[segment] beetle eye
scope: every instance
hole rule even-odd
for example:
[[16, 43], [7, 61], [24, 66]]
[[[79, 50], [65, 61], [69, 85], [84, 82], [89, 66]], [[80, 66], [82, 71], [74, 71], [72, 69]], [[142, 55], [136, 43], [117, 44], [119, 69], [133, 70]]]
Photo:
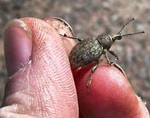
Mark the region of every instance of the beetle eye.
[[116, 38], [116, 40], [121, 40], [122, 38], [121, 34], [120, 36], [119, 34]]
[[116, 35], [112, 37], [113, 42], [114, 41], [117, 40], [121, 40], [122, 38], [122, 36], [120, 35]]

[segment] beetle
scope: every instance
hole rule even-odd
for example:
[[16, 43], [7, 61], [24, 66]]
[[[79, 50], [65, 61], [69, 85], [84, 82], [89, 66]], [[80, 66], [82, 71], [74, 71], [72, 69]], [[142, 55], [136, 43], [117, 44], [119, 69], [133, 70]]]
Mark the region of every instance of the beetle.
[[90, 77], [88, 80], [87, 85], [86, 84], [88, 91], [92, 81], [92, 74], [94, 73], [98, 66], [99, 62], [99, 58], [103, 55], [104, 55], [107, 61], [110, 65], [115, 65], [117, 67], [124, 73], [120, 66], [116, 65], [117, 64], [109, 60], [108, 55], [107, 57], [107, 52], [108, 52], [112, 55], [116, 57], [117, 61], [119, 59], [117, 55], [114, 51], [110, 50], [111, 46], [113, 45], [116, 40], [120, 40], [123, 38], [121, 37], [132, 35], [144, 33], [144, 31], [132, 33], [125, 34], [121, 34], [122, 30], [132, 21], [135, 19], [133, 18], [132, 18], [123, 25], [119, 32], [115, 35], [105, 35], [103, 34], [99, 35], [95, 38], [90, 38], [84, 39], [73, 37], [67, 36], [66, 34], [62, 35], [64, 37], [78, 40], [79, 41], [71, 51], [69, 55], [69, 59], [71, 67], [73, 68], [77, 68], [82, 67], [93, 62], [96, 62], [96, 64], [92, 67]]

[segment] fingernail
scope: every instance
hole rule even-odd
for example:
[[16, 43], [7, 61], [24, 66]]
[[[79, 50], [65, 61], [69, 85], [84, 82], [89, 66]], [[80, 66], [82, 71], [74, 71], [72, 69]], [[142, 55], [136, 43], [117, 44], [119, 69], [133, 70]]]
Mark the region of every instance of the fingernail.
[[64, 37], [61, 35], [67, 34], [65, 35], [72, 36], [73, 36], [74, 32], [73, 34], [73, 30], [69, 24], [64, 20], [60, 18], [56, 17], [51, 17], [53, 18], [48, 18], [44, 19], [44, 21], [54, 28], [57, 32], [59, 35], [60, 33], [60, 37], [62, 40], [67, 53], [67, 55], [69, 55], [72, 49], [75, 45], [76, 43], [76, 41], [69, 38]]
[[[53, 26], [56, 28], [56, 25], [57, 25], [57, 31], [59, 32], [59, 34], [62, 34], [63, 35], [64, 33], [63, 34], [61, 30], [64, 28], [60, 25], [60, 22], [63, 23], [64, 26], [67, 26], [65, 27], [66, 28], [68, 29], [68, 31], [70, 31], [71, 35], [74, 35], [74, 33], [72, 28], [68, 22], [61, 18], [58, 17], [52, 17], [48, 19], [45, 19], [46, 22], [49, 22], [50, 21], [50, 19], [53, 20], [54, 19], [60, 21], [59, 23], [58, 22], [56, 23], [56, 22], [51, 24]], [[57, 23], [58, 23], [58, 24]]]
[[74, 35], [73, 29], [72, 28], [68, 22], [61, 18], [57, 17], [51, 17], [58, 20], [64, 23], [64, 25], [68, 27], [72, 35]]
[[31, 38], [32, 38], [31, 32], [28, 28], [26, 24], [21, 20], [17, 19], [16, 19], [9, 23], [9, 24], [5, 31], [4, 38], [4, 48], [6, 64], [8, 75], [10, 76], [12, 75], [20, 69], [29, 62], [31, 56], [32, 46], [32, 42]]

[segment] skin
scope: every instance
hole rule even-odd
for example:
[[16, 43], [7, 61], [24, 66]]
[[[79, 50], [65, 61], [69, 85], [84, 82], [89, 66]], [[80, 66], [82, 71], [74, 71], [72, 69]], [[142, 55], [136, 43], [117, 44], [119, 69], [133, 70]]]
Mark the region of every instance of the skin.
[[[82, 69], [71, 70], [70, 65], [68, 60], [68, 56], [75, 43], [74, 41], [67, 38], [62, 38], [58, 33], [65, 33], [68, 35], [72, 35], [66, 27], [59, 27], [61, 22], [54, 19], [49, 19], [43, 20], [32, 18], [24, 18], [20, 20], [26, 25], [19, 25], [18, 21], [10, 24], [6, 30], [5, 35], [5, 46], [4, 44], [7, 70], [8, 70], [9, 80], [6, 86], [4, 102], [0, 110], [0, 117], [5, 118], [41, 118], [45, 117], [56, 118], [110, 118], [148, 118], [149, 116], [148, 112], [143, 102], [136, 96], [131, 87], [126, 77], [115, 67], [111, 67], [103, 61], [93, 75], [93, 79], [92, 84], [90, 87], [90, 93], [87, 93], [86, 85], [90, 72], [92, 65], [87, 66]], [[19, 27], [23, 26], [23, 28]], [[25, 31], [22, 29], [26, 29]]]

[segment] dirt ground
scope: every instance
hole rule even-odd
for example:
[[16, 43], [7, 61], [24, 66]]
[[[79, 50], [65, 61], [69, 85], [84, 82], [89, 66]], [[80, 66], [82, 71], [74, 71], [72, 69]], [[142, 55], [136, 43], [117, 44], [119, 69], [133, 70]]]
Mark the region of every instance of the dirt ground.
[[150, 1], [148, 0], [88, 0], [75, 0], [77, 1], [69, 0], [31, 0], [33, 1], [25, 0], [0, 0], [0, 94], [0, 100], [2, 100], [5, 83], [7, 79], [6, 70], [4, 62], [3, 42], [3, 38], [2, 38], [5, 26], [11, 20], [15, 18], [28, 17], [46, 18], [55, 16], [63, 18], [70, 24], [74, 30], [75, 36], [86, 38], [89, 37], [95, 37], [99, 34], [104, 33], [114, 33], [118, 32], [123, 23], [129, 19], [133, 17], [136, 19], [133, 23], [128, 26], [124, 31], [124, 33], [129, 33], [139, 31], [144, 31], [147, 33], [143, 34], [124, 38], [123, 40], [118, 42], [114, 45], [112, 49], [118, 54], [120, 59], [117, 63], [122, 66], [126, 73], [133, 88], [139, 97], [140, 96], [146, 102], [150, 111], [150, 45], [150, 38], [149, 40], [150, 34], [148, 33], [150, 30]]

